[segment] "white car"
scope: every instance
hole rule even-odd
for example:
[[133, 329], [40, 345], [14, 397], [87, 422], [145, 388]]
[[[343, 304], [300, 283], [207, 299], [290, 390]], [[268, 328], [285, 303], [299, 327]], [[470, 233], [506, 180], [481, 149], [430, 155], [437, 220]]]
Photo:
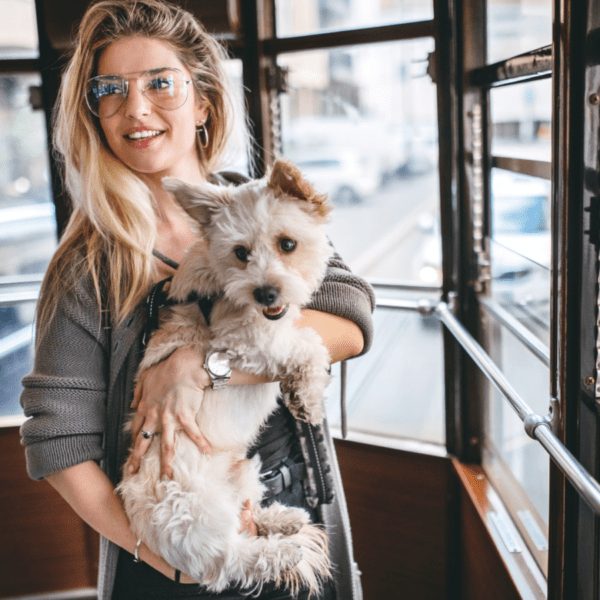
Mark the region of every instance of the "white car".
[[[544, 285], [550, 270], [551, 246], [549, 225], [550, 181], [496, 169], [492, 172], [492, 225], [491, 258], [492, 292], [501, 295], [506, 301], [532, 304], [548, 302], [549, 288]], [[425, 239], [416, 258], [416, 267], [420, 281], [424, 283], [441, 285], [442, 280], [441, 265], [441, 243], [439, 219], [430, 214], [424, 214], [418, 223]]]
[[378, 189], [380, 180], [378, 171], [372, 160], [367, 157], [362, 157], [352, 150], [329, 149], [317, 152], [306, 153], [299, 155], [291, 155], [290, 158], [302, 172], [306, 179], [312, 183], [317, 191], [328, 194], [332, 201], [339, 204], [356, 204], [361, 202], [367, 197], [371, 195]]

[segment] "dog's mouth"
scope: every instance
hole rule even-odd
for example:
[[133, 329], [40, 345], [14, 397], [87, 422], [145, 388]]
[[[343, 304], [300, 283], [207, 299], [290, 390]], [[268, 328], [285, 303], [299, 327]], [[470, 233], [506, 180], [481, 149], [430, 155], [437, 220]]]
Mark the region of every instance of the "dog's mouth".
[[288, 309], [287, 305], [281, 305], [283, 306], [269, 308], [271, 307], [264, 308], [262, 312], [263, 312], [264, 317], [270, 320], [277, 320], [283, 317], [286, 313]]

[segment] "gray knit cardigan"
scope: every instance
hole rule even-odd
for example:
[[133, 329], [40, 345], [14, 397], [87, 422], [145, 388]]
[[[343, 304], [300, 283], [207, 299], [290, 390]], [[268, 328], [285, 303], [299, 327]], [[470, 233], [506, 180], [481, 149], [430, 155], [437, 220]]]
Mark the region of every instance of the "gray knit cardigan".
[[[115, 485], [119, 482], [121, 467], [126, 459], [129, 442], [122, 428], [133, 394], [134, 378], [143, 351], [141, 340], [146, 319], [145, 304], [141, 305], [120, 324], [103, 324], [90, 280], [86, 278], [80, 281], [74, 293], [60, 297], [57, 311], [36, 353], [33, 372], [23, 379], [21, 404], [28, 419], [21, 428], [22, 442], [25, 447], [29, 475], [34, 479], [39, 480], [52, 473], [89, 460], [97, 461]], [[326, 426], [323, 431], [335, 488], [334, 503], [318, 507], [329, 534], [332, 558], [336, 568], [336, 586], [339, 600], [360, 600], [362, 596], [359, 574], [353, 559], [349, 520], [333, 445]], [[374, 307], [373, 291], [367, 283], [352, 274], [337, 257], [331, 261], [323, 284], [308, 307], [343, 317], [355, 322], [363, 332], [365, 344], [363, 353], [370, 347], [373, 333], [371, 314]], [[117, 566], [118, 547], [101, 537], [98, 599], [110, 600]]]

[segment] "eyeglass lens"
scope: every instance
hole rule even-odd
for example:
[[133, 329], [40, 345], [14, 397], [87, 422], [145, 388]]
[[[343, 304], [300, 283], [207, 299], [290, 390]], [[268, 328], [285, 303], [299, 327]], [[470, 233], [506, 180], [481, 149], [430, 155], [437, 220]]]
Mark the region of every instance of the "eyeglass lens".
[[[152, 71], [145, 73], [136, 80], [139, 88], [146, 98], [155, 105], [166, 110], [174, 110], [182, 106], [188, 97], [187, 85], [183, 73], [174, 69], [164, 69], [157, 71]], [[129, 90], [129, 81], [119, 76], [108, 75], [95, 77], [89, 81], [86, 96], [87, 103], [92, 113], [99, 118], [107, 118], [113, 116], [117, 112], [124, 102]]]

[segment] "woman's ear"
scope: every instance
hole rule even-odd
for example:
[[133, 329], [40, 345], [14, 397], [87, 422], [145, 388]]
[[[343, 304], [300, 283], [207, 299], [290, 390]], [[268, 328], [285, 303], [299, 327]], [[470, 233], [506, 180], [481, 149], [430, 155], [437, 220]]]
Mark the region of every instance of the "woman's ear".
[[196, 97], [196, 104], [194, 112], [195, 121], [197, 126], [206, 122], [210, 113], [209, 107], [209, 103], [205, 99]]

